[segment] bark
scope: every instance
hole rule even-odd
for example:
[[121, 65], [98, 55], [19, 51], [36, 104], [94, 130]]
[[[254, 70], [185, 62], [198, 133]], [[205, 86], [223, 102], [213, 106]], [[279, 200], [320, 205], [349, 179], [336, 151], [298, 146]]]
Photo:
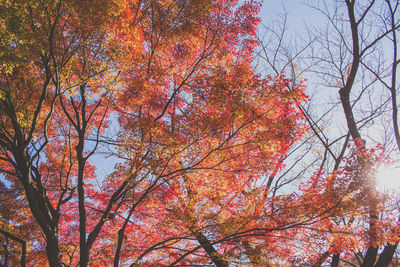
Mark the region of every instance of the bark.
[[396, 28], [395, 22], [396, 20], [395, 15], [395, 11], [392, 7], [389, 1], [387, 3], [390, 10], [390, 15], [391, 25], [390, 25], [393, 30], [392, 32], [393, 54], [392, 72], [391, 79], [391, 84], [390, 88], [392, 103], [392, 120], [395, 137], [396, 143], [399, 150], [400, 150], [400, 132], [398, 122], [398, 113], [397, 92], [396, 88], [397, 80], [396, 82], [397, 74], [397, 67], [400, 62], [398, 58], [397, 43], [397, 36], [395, 28]]
[[386, 245], [384, 249], [380, 255], [377, 262], [376, 261], [375, 267], [388, 267], [391, 262], [398, 245], [398, 243], [394, 243], [396, 244], [390, 244]]
[[85, 161], [83, 157], [83, 148], [84, 150], [83, 141], [83, 135], [79, 133], [79, 142], [76, 148], [78, 161], [78, 195], [79, 217], [79, 221], [80, 243], [80, 267], [84, 267], [88, 266], [89, 258], [89, 249], [87, 248], [86, 235], [86, 213], [85, 204], [84, 179], [84, 175]]
[[332, 258], [331, 267], [338, 267], [339, 265], [340, 258], [340, 254], [334, 254]]
[[120, 254], [122, 247], [123, 244], [125, 231], [131, 216], [133, 212], [135, 206], [133, 205], [130, 210], [128, 215], [121, 229], [119, 229], [118, 234], [118, 239], [117, 246], [114, 258], [114, 267], [118, 267], [119, 264]]
[[229, 266], [229, 265], [228, 261], [224, 260], [222, 256], [216, 251], [213, 245], [202, 232], [198, 231], [200, 232], [195, 233], [195, 236], [197, 240], [202, 247], [206, 252], [211, 259], [217, 267], [225, 267]]
[[13, 148], [12, 152], [15, 158], [15, 169], [17, 173], [17, 176], [23, 185], [29, 206], [32, 213], [42, 230], [46, 238], [46, 248], [48, 260], [51, 267], [55, 267], [62, 266], [60, 250], [59, 248], [58, 233], [59, 213], [54, 209], [47, 196], [46, 192], [41, 183], [41, 177], [37, 169], [29, 164], [30, 159], [25, 147], [23, 141], [17, 142], [19, 146]]
[[[361, 136], [357, 127], [350, 101], [350, 93], [354, 83], [361, 59], [361, 55], [359, 41], [358, 25], [359, 25], [355, 17], [354, 6], [354, 1], [346, 0], [347, 9], [350, 23], [352, 38], [352, 52], [353, 56], [351, 69], [344, 87], [339, 90], [340, 98], [345, 115], [350, 135], [354, 141], [361, 141]], [[373, 193], [368, 189], [372, 202], [370, 205], [370, 246], [367, 251], [362, 267], [373, 266], [376, 259], [378, 248], [373, 246], [376, 236], [374, 228], [377, 220], [377, 213], [373, 198]], [[357, 148], [360, 149], [365, 149], [365, 142], [359, 143], [356, 142]], [[362, 17], [365, 17], [367, 10], [363, 13]], [[371, 8], [373, 2], [370, 5]]]
[[363, 267], [369, 267], [374, 266], [374, 262], [375, 263], [378, 250], [378, 247], [372, 247], [372, 246], [368, 248], [367, 252], [362, 265], [360, 266]]
[[348, 126], [349, 132], [353, 140], [360, 139], [360, 134], [357, 127], [354, 117], [350, 101], [350, 92], [354, 83], [360, 62], [360, 55], [359, 40], [357, 24], [354, 12], [354, 4], [350, 3], [349, 0], [346, 0], [351, 28], [353, 44], [353, 56], [351, 68], [350, 72], [347, 78], [346, 84], [339, 91], [341, 103], [346, 117], [346, 121]]
[[55, 237], [51, 239], [47, 239], [46, 246], [46, 251], [50, 267], [55, 267], [62, 266], [61, 256], [59, 246], [58, 239], [58, 235], [55, 235]]

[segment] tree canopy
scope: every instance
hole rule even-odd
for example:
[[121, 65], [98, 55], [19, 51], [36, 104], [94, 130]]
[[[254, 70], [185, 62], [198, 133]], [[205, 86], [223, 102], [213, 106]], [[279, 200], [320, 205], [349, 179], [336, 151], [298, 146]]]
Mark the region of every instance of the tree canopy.
[[[317, 123], [324, 118], [313, 112], [313, 99], [306, 95], [306, 79], [295, 75], [310, 62], [295, 63], [302, 53], [286, 62], [280, 49], [286, 44], [279, 34], [271, 34], [280, 45], [273, 51], [274, 42], [264, 43], [258, 31], [261, 2], [229, 0], [0, 0], [0, 220], [1, 264], [5, 266], [152, 266], [203, 265], [231, 266], [247, 264], [263, 266], [335, 264], [341, 260], [354, 261], [347, 256], [353, 253], [364, 266], [387, 266], [393, 258], [400, 237], [397, 222], [398, 210], [389, 208], [388, 203], [393, 200], [375, 191], [374, 174], [379, 163], [388, 162], [387, 144], [366, 144], [360, 125], [371, 120], [365, 113], [356, 113], [352, 96], [358, 71], [365, 63], [363, 56], [385, 37], [395, 40], [399, 25], [395, 18], [397, 4], [386, 3], [394, 18], [387, 21], [385, 31], [372, 40], [360, 35], [364, 19], [377, 12], [373, 1], [365, 7], [346, 0], [347, 11], [343, 26], [349, 25], [350, 36], [337, 28], [346, 47], [348, 38], [352, 39], [350, 63], [341, 69], [342, 79], [337, 82], [345, 132], [336, 142], [330, 142]], [[397, 83], [393, 80], [390, 98], [396, 107]], [[263, 66], [271, 66], [267, 71], [259, 71], [257, 60]], [[327, 67], [320, 62], [314, 65], [325, 69], [334, 77]], [[308, 163], [306, 168], [298, 168], [298, 162]], [[304, 151], [304, 147], [314, 148], [313, 154]], [[387, 79], [374, 73], [381, 82]], [[395, 54], [394, 66], [400, 63]], [[394, 127], [398, 120], [393, 112]], [[360, 91], [367, 94], [368, 85]], [[276, 60], [285, 67], [279, 69]]]

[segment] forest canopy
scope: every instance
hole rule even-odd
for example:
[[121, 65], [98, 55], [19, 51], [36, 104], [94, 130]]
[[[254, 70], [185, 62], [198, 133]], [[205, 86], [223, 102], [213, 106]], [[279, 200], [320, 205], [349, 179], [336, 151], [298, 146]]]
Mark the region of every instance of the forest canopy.
[[[278, 25], [260, 24], [261, 1], [205, 0], [0, 0], [0, 241], [2, 245], [0, 260], [2, 266], [226, 266], [309, 266], [349, 264], [353, 266], [386, 266], [397, 261], [396, 250], [400, 238], [398, 193], [388, 194], [377, 190], [375, 175], [381, 164], [395, 164], [400, 150], [400, 136], [397, 120], [397, 34], [399, 30], [398, 1], [340, 1], [313, 6], [326, 20], [326, 29], [309, 28], [308, 38], [295, 43], [286, 38], [286, 13]], [[326, 102], [317, 95], [328, 89], [336, 88], [333, 101]], [[372, 131], [384, 131], [376, 139]]]

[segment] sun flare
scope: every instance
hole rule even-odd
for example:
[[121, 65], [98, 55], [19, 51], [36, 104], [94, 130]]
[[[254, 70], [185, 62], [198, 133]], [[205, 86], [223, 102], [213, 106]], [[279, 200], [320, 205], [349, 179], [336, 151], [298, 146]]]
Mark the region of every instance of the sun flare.
[[388, 166], [382, 165], [377, 169], [376, 180], [378, 188], [388, 190], [393, 190], [400, 191], [400, 168], [396, 168]]

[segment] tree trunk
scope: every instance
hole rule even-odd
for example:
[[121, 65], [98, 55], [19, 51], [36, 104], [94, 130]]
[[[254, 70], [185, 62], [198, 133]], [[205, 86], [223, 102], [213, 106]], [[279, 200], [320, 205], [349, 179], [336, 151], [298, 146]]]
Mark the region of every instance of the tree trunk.
[[369, 267], [374, 266], [374, 262], [375, 263], [378, 250], [378, 247], [372, 247], [372, 246], [368, 248], [365, 258], [361, 267]]
[[340, 258], [340, 254], [334, 254], [332, 258], [331, 267], [338, 267], [339, 265]]
[[380, 255], [377, 262], [376, 261], [375, 267], [388, 267], [391, 262], [398, 245], [398, 243], [394, 243], [396, 244], [387, 244], [384, 249], [382, 253]]
[[61, 257], [58, 240], [58, 238], [53, 239], [52, 237], [51, 239], [47, 239], [46, 247], [46, 251], [50, 267], [55, 267], [62, 266]]
[[[16, 162], [15, 167], [17, 174], [17, 176], [23, 185], [25, 193], [31, 212], [41, 228], [46, 238], [46, 251], [50, 267], [55, 267], [62, 266], [60, 250], [59, 249], [58, 233], [59, 213], [53, 207], [46, 194], [46, 192], [41, 183], [41, 177], [39, 171], [34, 167], [29, 165], [30, 159], [26, 151], [26, 148], [14, 147], [13, 152]], [[24, 146], [21, 141], [21, 146]]]
[[225, 260], [223, 258], [215, 249], [212, 244], [207, 238], [207, 237], [202, 234], [202, 232], [198, 231], [200, 232], [195, 233], [195, 236], [197, 240], [217, 267], [225, 267], [229, 266], [228, 262]]

